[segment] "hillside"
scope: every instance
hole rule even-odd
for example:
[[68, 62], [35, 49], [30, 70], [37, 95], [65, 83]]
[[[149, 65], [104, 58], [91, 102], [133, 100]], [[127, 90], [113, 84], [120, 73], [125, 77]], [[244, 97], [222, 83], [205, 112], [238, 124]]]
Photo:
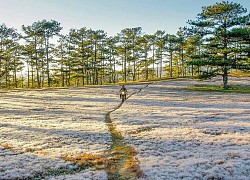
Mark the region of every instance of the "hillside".
[[[76, 88], [0, 92], [0, 179], [93, 179], [111, 179], [115, 177], [122, 176], [130, 171], [137, 171], [131, 179], [136, 179], [136, 175], [143, 179], [247, 179], [250, 175], [250, 94], [216, 92], [188, 91], [186, 86], [208, 84], [220, 84], [222, 80], [215, 78], [210, 81], [199, 81], [187, 79], [158, 82], [149, 84], [131, 85], [126, 86], [130, 96], [122, 105], [118, 97], [119, 86], [111, 86]], [[250, 78], [231, 78], [229, 82], [235, 84], [250, 85]], [[123, 156], [124, 151], [117, 152], [119, 148], [129, 148], [129, 156]], [[109, 113], [110, 121], [106, 121]], [[130, 166], [125, 163], [128, 159]]]

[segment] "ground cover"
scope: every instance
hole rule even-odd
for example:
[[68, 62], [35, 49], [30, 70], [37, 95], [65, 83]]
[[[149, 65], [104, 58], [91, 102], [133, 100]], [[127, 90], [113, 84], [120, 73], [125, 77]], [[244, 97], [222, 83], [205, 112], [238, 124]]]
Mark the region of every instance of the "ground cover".
[[[126, 143], [134, 147], [137, 153], [137, 157], [144, 175], [141, 179], [249, 179], [250, 173], [250, 94], [200, 91], [192, 91], [186, 90], [186, 86], [203, 85], [220, 85], [221, 79], [216, 78], [206, 81], [199, 81], [186, 79], [180, 80], [174, 80], [154, 83], [150, 85], [145, 89], [131, 98], [118, 110], [113, 113], [111, 117], [116, 124], [118, 130], [121, 131]], [[229, 81], [231, 84], [249, 86], [250, 82], [249, 78], [232, 78]]]
[[[248, 179], [250, 172], [250, 95], [246, 93], [231, 93], [203, 91], [192, 91], [185, 89], [190, 86], [220, 85], [222, 79], [215, 78], [207, 81], [200, 81], [187, 79], [156, 82], [149, 84], [136, 85], [132, 84], [127, 86], [130, 97], [121, 105], [118, 96], [119, 86], [109, 86], [85, 88], [56, 89], [0, 92], [0, 179], [93, 179], [109, 179], [113, 177], [109, 174], [113, 169], [114, 175], [127, 172], [121, 166], [131, 166], [131, 169], [138, 170], [132, 178], [136, 179], [138, 172], [142, 173], [141, 179]], [[228, 81], [237, 86], [250, 86], [250, 78], [237, 78], [233, 77]]]

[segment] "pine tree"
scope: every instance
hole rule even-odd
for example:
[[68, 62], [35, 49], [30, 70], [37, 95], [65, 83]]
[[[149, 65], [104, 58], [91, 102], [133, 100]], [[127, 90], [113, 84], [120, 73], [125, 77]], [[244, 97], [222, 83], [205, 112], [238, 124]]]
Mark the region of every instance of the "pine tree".
[[206, 51], [204, 56], [203, 54], [204, 59], [200, 58], [197, 62], [203, 66], [207, 65], [212, 66], [216, 69], [216, 72], [221, 72], [223, 79], [223, 85], [224, 89], [228, 89], [228, 75], [231, 69], [235, 63], [235, 58], [233, 58], [234, 51], [233, 49], [234, 43], [232, 39], [229, 35], [229, 32], [235, 27], [244, 27], [249, 21], [250, 15], [245, 15], [247, 10], [240, 5], [241, 4], [225, 1], [220, 2], [214, 5], [202, 8], [202, 12], [198, 16], [196, 21], [189, 21], [190, 24], [196, 28], [203, 29], [206, 34], [200, 37], [206, 38]]

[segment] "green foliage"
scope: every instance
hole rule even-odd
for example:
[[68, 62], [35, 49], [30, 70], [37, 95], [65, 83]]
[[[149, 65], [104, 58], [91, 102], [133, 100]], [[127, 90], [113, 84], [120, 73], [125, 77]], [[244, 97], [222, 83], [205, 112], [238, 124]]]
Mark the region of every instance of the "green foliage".
[[197, 77], [200, 79], [205, 79], [203, 80], [207, 79], [211, 79], [213, 77], [217, 76], [218, 72], [218, 69], [214, 70], [206, 71], [204, 71]]
[[[71, 29], [68, 34], [64, 35], [59, 34], [62, 28], [59, 22], [52, 20], [49, 21], [45, 20], [35, 22], [29, 26], [22, 26], [23, 35], [18, 34], [13, 28], [8, 28], [3, 23], [0, 27], [0, 86], [9, 88], [14, 87], [22, 87], [35, 88], [64, 86], [80, 86], [135, 81], [147, 81], [166, 78], [191, 76], [200, 77], [201, 79], [210, 78], [218, 74], [223, 75], [223, 81], [226, 89], [227, 83], [227, 77], [232, 69], [241, 69], [248, 72], [250, 68], [250, 33], [249, 35], [250, 16], [245, 9], [241, 5], [237, 3], [223, 1], [210, 6], [203, 7], [201, 13], [197, 15], [197, 19], [193, 21], [189, 20], [190, 28], [180, 28], [176, 34], [170, 34], [161, 30], [157, 30], [153, 35], [144, 34], [141, 27], [128, 28], [122, 29], [120, 33], [113, 37], [107, 37], [107, 33], [102, 30], [95, 30], [84, 27], [77, 29]], [[58, 36], [58, 43], [53, 43], [49, 42], [53, 36]], [[24, 39], [25, 43], [21, 45], [19, 43], [20, 38]]]
[[82, 170], [84, 170], [84, 168], [76, 166], [75, 167], [71, 166], [74, 168], [62, 168], [54, 169], [46, 168], [44, 171], [44, 172], [37, 173], [32, 179], [37, 180], [46, 179], [46, 177], [52, 176], [69, 175], [73, 174], [78, 173]]
[[248, 24], [250, 20], [250, 15], [248, 14], [246, 15], [247, 10], [240, 5], [241, 4], [225, 1], [223, 1], [211, 6], [203, 7], [201, 13], [197, 17], [197, 21], [188, 21], [192, 27], [190, 31], [194, 33], [193, 37], [200, 37], [200, 40], [198, 41], [199, 47], [199, 51], [190, 56], [192, 58], [189, 64], [201, 67], [204, 66], [209, 66], [215, 68], [220, 72], [222, 72], [223, 78], [224, 88], [227, 89], [227, 77], [230, 71], [230, 69], [240, 67], [244, 65], [245, 69], [247, 67], [249, 62], [247, 58], [249, 55], [249, 41], [250, 39], [249, 28], [246, 28], [246, 24]]
[[193, 86], [187, 87], [188, 90], [197, 91], [203, 91], [214, 92], [218, 92], [233, 93], [231, 92], [238, 93], [250, 93], [250, 86], [231, 85], [226, 90], [222, 87], [224, 86], [217, 86], [213, 85], [215, 86], [207, 85], [195, 85], [197, 86]]

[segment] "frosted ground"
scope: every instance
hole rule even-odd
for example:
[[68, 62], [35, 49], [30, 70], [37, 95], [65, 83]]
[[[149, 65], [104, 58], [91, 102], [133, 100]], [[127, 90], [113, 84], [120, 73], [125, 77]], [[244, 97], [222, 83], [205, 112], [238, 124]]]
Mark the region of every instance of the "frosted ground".
[[[199, 82], [187, 80], [177, 80], [155, 83], [150, 85], [139, 93], [133, 96], [118, 110], [113, 113], [111, 117], [129, 144], [135, 147], [144, 175], [141, 179], [223, 179], [229, 180], [242, 179], [249, 180], [250, 174], [250, 94], [198, 92], [193, 92], [183, 89], [187, 86], [195, 84], [221, 84], [221, 79], [213, 79], [212, 81], [204, 82]], [[250, 79], [245, 79], [231, 78], [229, 83], [250, 85]]]
[[[34, 91], [13, 91], [6, 93], [1, 92], [0, 99], [0, 163], [0, 179], [31, 178], [40, 173], [61, 169], [74, 169], [75, 167], [68, 162], [63, 161], [61, 157], [78, 155], [88, 153], [99, 154], [108, 149], [112, 143], [110, 135], [104, 119], [106, 112], [110, 110], [117, 105], [119, 101], [117, 98], [116, 89], [112, 88], [97, 88], [57, 89]], [[88, 172], [83, 172], [82, 178], [94, 178], [99, 179], [99, 173], [103, 178], [103, 172], [91, 170]]]
[[[136, 158], [139, 160], [143, 175], [142, 179], [249, 179], [250, 173], [250, 94], [196, 92], [184, 90], [186, 86], [197, 84], [220, 84], [221, 80], [215, 79], [205, 82], [184, 79], [153, 83], [132, 96], [123, 104], [121, 108], [111, 113], [111, 118], [124, 137], [126, 142], [137, 150]], [[40, 174], [63, 169], [73, 170], [78, 167], [69, 162], [65, 162], [62, 157], [88, 153], [93, 154], [101, 154], [109, 149], [112, 144], [111, 136], [105, 121], [105, 114], [116, 107], [121, 102], [118, 98], [118, 86], [111, 87], [103, 86], [104, 87], [92, 88], [51, 89], [45, 90], [0, 92], [0, 179], [18, 179], [32, 178]], [[107, 173], [103, 170], [88, 169], [77, 173], [69, 175], [47, 176], [46, 179], [107, 179]], [[229, 83], [250, 85], [250, 79], [231, 78]], [[128, 85], [129, 94], [135, 92], [146, 85]]]

